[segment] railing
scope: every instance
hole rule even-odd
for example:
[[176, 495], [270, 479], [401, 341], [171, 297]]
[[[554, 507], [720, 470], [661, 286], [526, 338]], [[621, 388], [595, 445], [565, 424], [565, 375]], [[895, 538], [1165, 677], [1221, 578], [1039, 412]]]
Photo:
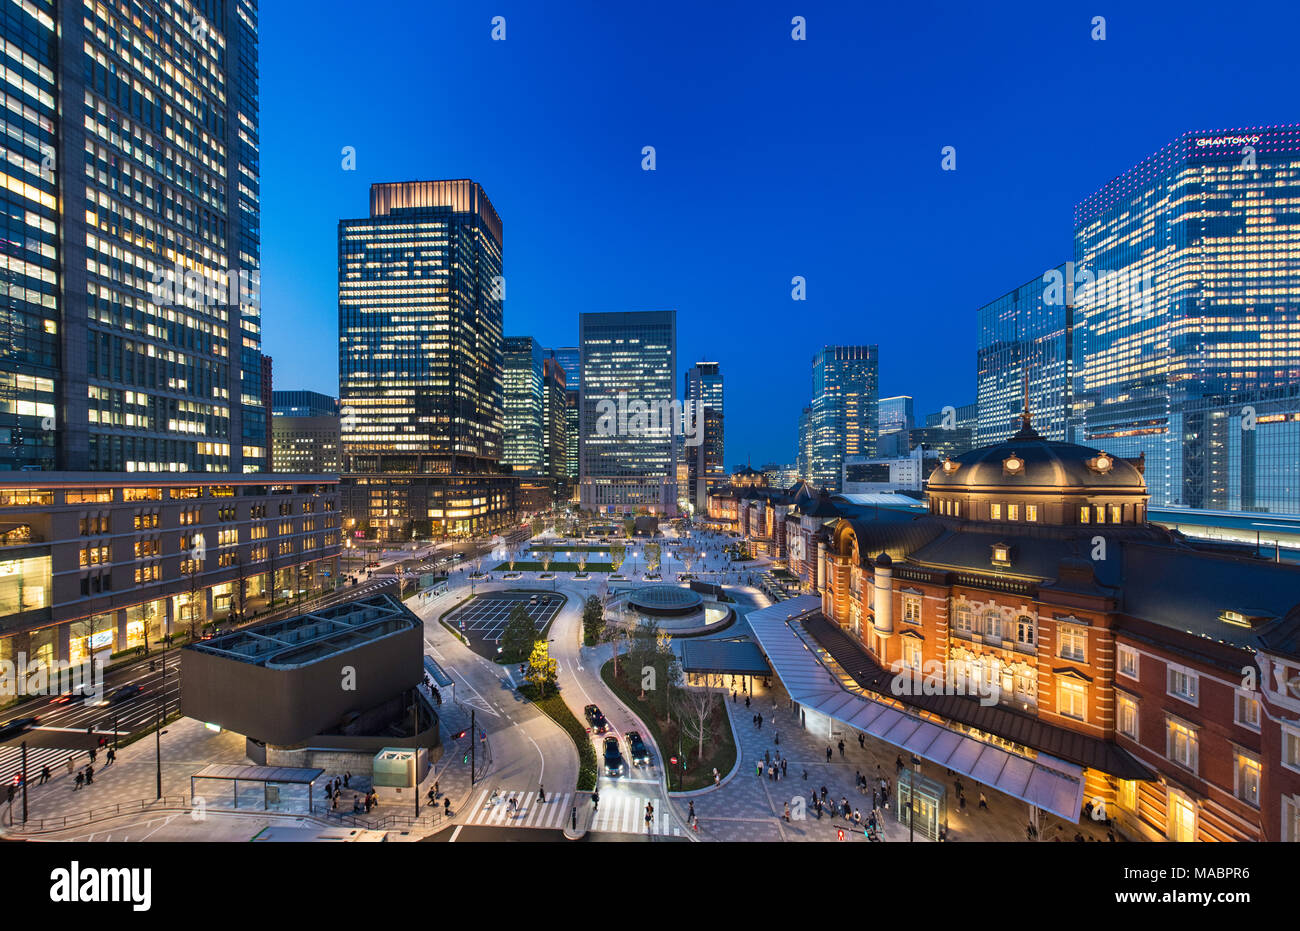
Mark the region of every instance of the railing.
[[191, 806], [187, 795], [167, 796], [157, 799], [128, 802], [55, 818], [29, 819], [25, 824], [16, 817], [11, 804], [7, 820], [12, 830], [30, 833], [37, 833], [61, 830], [110, 819], [125, 814], [139, 813], [151, 809], [165, 810], [176, 809], [188, 810]]
[[329, 812], [326, 816], [328, 821], [337, 821], [340, 825], [344, 825], [371, 830], [388, 830], [397, 826], [412, 827], [417, 825], [424, 828], [433, 828], [450, 819], [444, 818], [442, 809], [436, 809], [430, 813], [423, 813], [418, 817], [411, 814], [390, 813], [380, 816], [370, 816], [362, 814]]

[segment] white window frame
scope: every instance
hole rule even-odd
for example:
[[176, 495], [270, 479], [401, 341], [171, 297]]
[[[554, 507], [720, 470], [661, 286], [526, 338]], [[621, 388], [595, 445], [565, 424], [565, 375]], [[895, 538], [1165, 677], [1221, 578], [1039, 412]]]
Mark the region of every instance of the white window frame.
[[[1057, 631], [1057, 655], [1061, 658], [1084, 663], [1088, 663], [1087, 628], [1079, 625], [1062, 622], [1058, 622]], [[1077, 641], [1081, 643], [1081, 655], [1065, 652], [1067, 640], [1071, 642]]]
[[[1116, 690], [1116, 732], [1136, 743], [1139, 739], [1139, 703], [1134, 697]], [[1123, 724], [1126, 710], [1131, 713], [1132, 723], [1131, 731], [1125, 729]]]
[[[1253, 691], [1244, 689], [1236, 689], [1234, 699], [1234, 723], [1241, 727], [1257, 733], [1261, 732], [1261, 704], [1257, 693]], [[1243, 699], [1253, 702], [1254, 712], [1254, 719], [1253, 723], [1242, 718], [1241, 713]]]
[[[903, 601], [903, 615], [902, 620], [907, 623], [921, 625], [922, 604], [922, 600], [921, 596], [905, 594]], [[911, 616], [913, 607], [915, 610], [915, 617]]]
[[[1166, 835], [1170, 841], [1195, 842], [1198, 818], [1195, 804], [1186, 794], [1171, 787], [1168, 791], [1168, 797], [1166, 809]], [[1176, 823], [1173, 817], [1176, 805], [1180, 808], [1184, 807], [1192, 813], [1191, 836], [1186, 838], [1174, 836], [1174, 823], [1181, 824], [1181, 820]]]
[[1300, 842], [1300, 794], [1282, 798], [1281, 812], [1280, 839], [1284, 842]]
[[[1166, 759], [1183, 769], [1194, 774], [1199, 773], [1199, 730], [1194, 726], [1170, 714], [1166, 719], [1165, 728], [1166, 738], [1165, 755]], [[1188, 735], [1188, 746], [1190, 758], [1190, 765], [1177, 757], [1174, 752], [1174, 736], [1181, 731]]]
[[[1187, 667], [1171, 663], [1166, 663], [1166, 694], [1189, 704], [1195, 707], [1199, 707], [1199, 698], [1200, 694], [1199, 683], [1199, 673]], [[1175, 675], [1182, 676], [1192, 684], [1193, 693], [1190, 697], [1186, 694], [1174, 690], [1172, 683]]]
[[[1280, 722], [1280, 746], [1281, 752], [1279, 760], [1281, 766], [1293, 772], [1300, 772], [1300, 728], [1285, 722]], [[1287, 752], [1288, 746], [1295, 748], [1296, 758], [1295, 762], [1288, 761]]]
[[[1016, 642], [1024, 647], [1037, 647], [1037, 639], [1036, 620], [1029, 614], [1021, 614], [1016, 616]], [[1025, 629], [1029, 634], [1029, 639], [1024, 638]]]
[[[1244, 751], [1238, 748], [1234, 748], [1233, 757], [1234, 783], [1234, 796], [1238, 799], [1255, 808], [1260, 808], [1260, 792], [1262, 780], [1262, 766], [1258, 756]], [[1242, 774], [1244, 761], [1254, 765], [1254, 798], [1252, 799], [1243, 793]]]
[[[1121, 643], [1117, 648], [1117, 673], [1136, 681], [1140, 678], [1141, 653], [1135, 648]], [[1125, 660], [1130, 657], [1132, 661], [1131, 670], [1127, 669]]]
[[[1088, 700], [1088, 692], [1086, 684], [1072, 679], [1059, 678], [1057, 684], [1057, 712], [1060, 716], [1083, 722], [1087, 722]], [[1070, 714], [1066, 709], [1066, 702], [1063, 698], [1067, 695], [1077, 697], [1081, 703], [1081, 714]]]
[[[975, 613], [973, 607], [968, 603], [959, 603], [954, 607], [953, 620], [953, 632], [970, 635], [974, 632], [975, 618]], [[965, 615], [966, 626], [964, 628], [959, 621], [963, 618], [963, 611]]]

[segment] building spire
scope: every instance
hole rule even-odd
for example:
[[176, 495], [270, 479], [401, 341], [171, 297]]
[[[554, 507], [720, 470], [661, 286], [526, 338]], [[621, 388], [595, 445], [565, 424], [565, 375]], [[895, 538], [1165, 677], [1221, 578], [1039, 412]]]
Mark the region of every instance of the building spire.
[[1041, 438], [1032, 425], [1032, 414], [1029, 407], [1028, 371], [1026, 369], [1023, 374], [1023, 408], [1020, 416], [1021, 424], [1021, 429], [1015, 434], [1014, 439], [1037, 439]]

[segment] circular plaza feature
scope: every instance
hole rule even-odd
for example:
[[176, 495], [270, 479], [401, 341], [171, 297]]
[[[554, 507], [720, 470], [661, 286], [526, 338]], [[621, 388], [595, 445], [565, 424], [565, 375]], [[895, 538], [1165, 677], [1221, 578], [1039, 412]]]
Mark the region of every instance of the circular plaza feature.
[[653, 585], [636, 589], [627, 595], [627, 603], [629, 607], [646, 616], [655, 617], [673, 618], [694, 614], [700, 611], [704, 600], [700, 594], [690, 589], [671, 585]]

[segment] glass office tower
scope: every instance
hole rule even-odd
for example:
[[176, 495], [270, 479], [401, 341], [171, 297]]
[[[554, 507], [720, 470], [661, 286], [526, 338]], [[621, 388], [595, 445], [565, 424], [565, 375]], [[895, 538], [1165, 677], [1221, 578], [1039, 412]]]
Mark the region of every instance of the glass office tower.
[[[676, 377], [676, 311], [647, 312], [585, 313], [580, 315], [581, 380], [580, 499], [582, 508], [609, 514], [632, 514], [643, 508], [656, 515], [676, 514], [676, 430], [662, 412], [672, 403]], [[660, 414], [651, 422], [648, 415], [652, 409]]]
[[1025, 378], [1028, 374], [1029, 405], [1035, 429], [1049, 440], [1072, 441], [1067, 427], [1072, 409], [1073, 308], [1070, 302], [1074, 272], [1074, 263], [1067, 262], [995, 299], [978, 309], [977, 386], [978, 424], [975, 442], [979, 447], [1002, 441], [1019, 429], [1019, 416], [1025, 405]]
[[[1227, 440], [1214, 410], [1244, 409], [1258, 393], [1280, 390], [1300, 379], [1300, 146], [1300, 128], [1287, 126], [1186, 133], [1086, 198], [1075, 209], [1075, 264], [1089, 280], [1076, 285], [1075, 395], [1086, 442], [1120, 456], [1143, 456], [1152, 506], [1221, 507], [1232, 484], [1258, 485], [1267, 473], [1235, 477], [1221, 470], [1248, 468], [1246, 458], [1224, 458], [1219, 444]], [[1253, 431], [1258, 422], [1248, 416], [1242, 420]]]
[[694, 445], [682, 444], [681, 449], [685, 460], [687, 486], [684, 490], [697, 514], [707, 512], [707, 492], [726, 483], [727, 477], [724, 461], [725, 435], [724, 382], [719, 363], [702, 361], [692, 366], [685, 374], [683, 399], [693, 405], [694, 415], [700, 418], [700, 444]]
[[0, 341], [0, 470], [252, 472], [267, 469], [267, 426], [260, 345], [257, 14], [252, 0], [227, 3], [137, 2], [125, 10], [111, 5], [35, 1], [7, 5], [0, 26], [9, 64], [0, 79], [6, 103], [6, 183], [0, 193], [5, 208], [4, 339]]
[[873, 345], [860, 346], [826, 346], [813, 357], [813, 397], [811, 407], [812, 453], [811, 470], [813, 483], [834, 490], [839, 488], [844, 456], [874, 456], [876, 450], [878, 415], [878, 347]]
[[556, 359], [547, 357], [543, 362], [542, 392], [543, 396], [543, 426], [544, 470], [547, 476], [558, 483], [570, 481], [568, 470], [568, 445], [567, 386], [565, 373]]
[[564, 372], [567, 390], [580, 390], [581, 380], [581, 353], [578, 347], [562, 347], [547, 350], [549, 357], [555, 359]]
[[545, 441], [543, 365], [544, 357], [542, 348], [533, 337], [506, 337], [504, 346], [503, 419], [504, 424], [502, 461], [516, 471], [540, 475], [545, 471], [546, 452]]
[[502, 470], [503, 340], [502, 224], [482, 188], [470, 179], [372, 184], [370, 216], [339, 222], [339, 363], [344, 467], [343, 490], [348, 519], [366, 535], [388, 540], [486, 532], [505, 526], [513, 517], [513, 491]]

